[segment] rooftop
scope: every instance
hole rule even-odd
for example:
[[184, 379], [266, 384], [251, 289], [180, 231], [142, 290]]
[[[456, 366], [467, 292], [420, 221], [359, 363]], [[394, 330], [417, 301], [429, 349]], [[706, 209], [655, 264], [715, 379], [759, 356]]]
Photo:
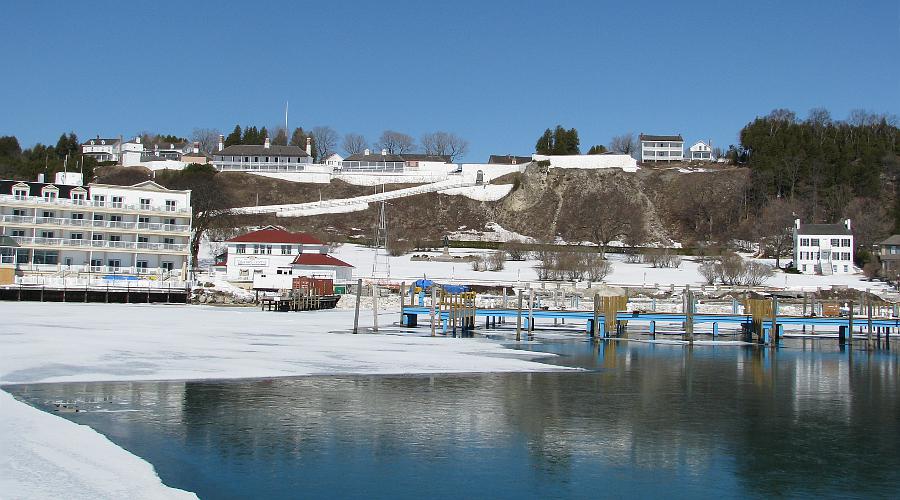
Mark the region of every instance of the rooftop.
[[852, 232], [843, 224], [800, 224], [797, 233], [803, 235], [852, 235]]
[[900, 234], [895, 234], [884, 240], [880, 242], [879, 241], [879, 245], [900, 245]]
[[315, 253], [300, 253], [294, 260], [292, 264], [317, 266], [316, 265], [326, 266], [355, 267], [351, 265], [327, 254]]
[[639, 141], [676, 141], [683, 142], [683, 138], [680, 134], [676, 135], [658, 135], [640, 134]]
[[263, 145], [231, 145], [220, 151], [215, 151], [213, 154], [217, 156], [242, 156], [246, 155], [267, 156], [284, 156], [305, 157], [309, 156], [303, 148], [296, 146], [271, 145], [267, 148]]
[[501, 155], [490, 155], [489, 159], [487, 163], [490, 164], [502, 164], [506, 165], [519, 164], [523, 164], [531, 162], [532, 158], [529, 156]]
[[268, 226], [260, 230], [254, 231], [226, 240], [227, 242], [242, 243], [258, 243], [289, 244], [325, 245], [324, 243], [308, 233], [296, 232], [291, 232], [275, 226]]

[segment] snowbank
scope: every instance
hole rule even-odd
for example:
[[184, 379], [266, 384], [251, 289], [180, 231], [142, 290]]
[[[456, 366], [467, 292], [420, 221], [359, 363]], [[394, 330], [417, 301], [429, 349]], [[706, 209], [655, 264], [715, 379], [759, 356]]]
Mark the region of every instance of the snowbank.
[[82, 499], [111, 498], [152, 499], [197, 498], [194, 494], [164, 486], [150, 464], [116, 445], [92, 429], [52, 415], [15, 400], [10, 394], [0, 391], [0, 465], [0, 494], [5, 498], [59, 498]]
[[479, 201], [497, 201], [509, 194], [513, 187], [513, 184], [503, 184], [495, 185], [483, 184], [485, 185], [447, 189], [439, 192], [442, 194], [453, 195], [461, 195]]
[[638, 168], [636, 160], [629, 155], [625, 154], [578, 155], [544, 155], [534, 154], [532, 156], [534, 161], [550, 161], [550, 168], [583, 169], [601, 169], [618, 168], [628, 172], [636, 172]]

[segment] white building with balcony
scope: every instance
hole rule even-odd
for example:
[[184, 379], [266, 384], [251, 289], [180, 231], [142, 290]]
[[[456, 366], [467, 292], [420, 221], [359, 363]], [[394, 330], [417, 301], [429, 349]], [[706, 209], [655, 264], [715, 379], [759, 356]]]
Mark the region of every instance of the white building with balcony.
[[172, 278], [184, 279], [189, 262], [191, 230], [191, 191], [170, 190], [149, 180], [132, 186], [93, 184], [81, 186], [81, 174], [57, 173], [54, 183], [0, 180], [0, 235], [6, 235], [7, 246], [0, 246], [0, 264], [14, 267], [18, 276], [38, 275], [42, 276], [87, 278], [111, 275], [153, 277], [160, 280]]
[[306, 150], [296, 146], [288, 146], [272, 145], [267, 137], [263, 145], [232, 145], [224, 148], [222, 135], [220, 138], [218, 149], [213, 155], [213, 166], [220, 171], [267, 172], [275, 173], [302, 172], [309, 168], [312, 164], [311, 145], [308, 141]]
[[794, 245], [793, 258], [795, 268], [802, 273], [827, 275], [838, 274], [848, 274], [854, 272], [854, 244], [850, 218], [839, 224], [801, 224], [800, 219], [796, 219], [793, 231], [793, 241]]
[[684, 161], [684, 142], [681, 135], [652, 135], [640, 134], [639, 138], [641, 147], [641, 162], [660, 161]]
[[689, 149], [689, 157], [691, 161], [713, 161], [714, 159], [712, 150], [711, 141], [703, 141], [701, 140], [692, 145]]
[[121, 157], [121, 150], [122, 142], [121, 138], [102, 138], [98, 135], [96, 138], [88, 140], [82, 144], [82, 155], [92, 157], [99, 162], [119, 162]]

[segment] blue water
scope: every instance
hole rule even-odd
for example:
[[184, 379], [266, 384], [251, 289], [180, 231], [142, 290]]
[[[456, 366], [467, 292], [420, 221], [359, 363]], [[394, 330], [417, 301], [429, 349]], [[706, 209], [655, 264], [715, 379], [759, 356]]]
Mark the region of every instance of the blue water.
[[6, 386], [7, 391], [48, 411], [54, 402], [67, 401], [88, 411], [60, 416], [92, 427], [153, 464], [166, 485], [197, 492], [203, 498], [583, 498], [610, 497], [723, 498], [738, 497], [896, 497], [900, 491], [900, 364], [894, 351], [841, 351], [826, 341], [786, 341], [784, 348], [681, 346], [618, 342], [592, 343], [579, 340], [545, 343], [527, 348], [560, 353], [557, 363], [589, 369], [578, 373], [495, 374], [432, 376], [344, 376], [210, 382], [88, 383]]

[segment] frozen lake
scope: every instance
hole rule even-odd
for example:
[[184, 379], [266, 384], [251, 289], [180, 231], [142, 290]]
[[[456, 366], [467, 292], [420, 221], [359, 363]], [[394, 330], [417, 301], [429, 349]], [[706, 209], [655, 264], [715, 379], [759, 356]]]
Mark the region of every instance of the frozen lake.
[[900, 399], [898, 351], [839, 351], [833, 342], [789, 340], [778, 350], [748, 346], [693, 347], [568, 339], [528, 345], [529, 349], [559, 353], [552, 362], [588, 369], [568, 372], [408, 375], [344, 375], [221, 381], [96, 382], [13, 385], [3, 389], [44, 410], [64, 401], [87, 411], [60, 416], [96, 429], [117, 444], [153, 464], [164, 484], [197, 493], [201, 498], [420, 498], [773, 497], [890, 497], [900, 490]]

